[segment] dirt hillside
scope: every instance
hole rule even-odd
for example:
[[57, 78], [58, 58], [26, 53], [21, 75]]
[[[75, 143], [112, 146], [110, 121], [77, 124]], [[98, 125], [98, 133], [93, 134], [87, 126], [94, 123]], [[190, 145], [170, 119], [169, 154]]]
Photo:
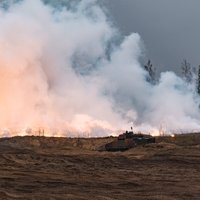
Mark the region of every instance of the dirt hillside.
[[52, 199], [102, 200], [135, 200], [139, 199], [144, 200], [193, 200], [200, 200], [200, 134], [188, 134], [173, 137], [160, 137], [156, 138], [156, 143], [138, 147], [124, 152], [98, 152], [96, 149], [100, 146], [116, 139], [111, 137], [105, 138], [93, 138], [87, 139], [32, 137], [24, 137], [4, 138], [0, 139], [0, 199], [17, 199], [21, 200], [32, 199], [39, 200]]

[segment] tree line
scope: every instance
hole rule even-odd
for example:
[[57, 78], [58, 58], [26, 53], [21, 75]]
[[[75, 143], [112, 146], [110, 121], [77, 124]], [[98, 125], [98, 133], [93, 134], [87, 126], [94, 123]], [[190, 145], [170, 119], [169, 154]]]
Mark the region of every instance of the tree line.
[[[184, 59], [181, 64], [181, 74], [182, 78], [186, 83], [190, 84], [194, 82], [195, 82], [196, 87], [196, 91], [200, 96], [200, 64], [197, 68], [195, 67], [191, 67], [191, 64], [185, 59]], [[147, 72], [147, 76], [146, 79], [149, 83], [154, 84], [156, 84], [157, 80], [156, 75], [156, 69], [153, 65], [151, 61], [152, 60], [148, 60], [146, 64], [144, 66], [145, 71]]]

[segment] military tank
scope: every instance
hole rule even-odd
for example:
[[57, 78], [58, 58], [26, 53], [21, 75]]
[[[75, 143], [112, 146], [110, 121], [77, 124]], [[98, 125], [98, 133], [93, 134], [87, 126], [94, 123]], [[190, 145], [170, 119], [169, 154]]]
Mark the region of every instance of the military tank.
[[151, 143], [155, 143], [155, 137], [150, 136], [152, 135], [138, 134], [134, 134], [133, 131], [127, 131], [124, 133], [119, 135], [117, 139], [112, 142], [109, 143], [104, 146], [104, 150], [109, 151], [125, 151], [131, 148], [133, 148], [139, 145], [143, 145]]

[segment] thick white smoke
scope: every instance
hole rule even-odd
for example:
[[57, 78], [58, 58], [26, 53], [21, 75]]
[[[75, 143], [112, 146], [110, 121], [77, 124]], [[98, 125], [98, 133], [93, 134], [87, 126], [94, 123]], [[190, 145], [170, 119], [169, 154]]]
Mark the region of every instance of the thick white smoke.
[[172, 72], [167, 72], [162, 74], [158, 84], [153, 86], [146, 81], [146, 73], [142, 68], [138, 60], [141, 54], [140, 41], [140, 36], [135, 33], [123, 38], [111, 24], [103, 11], [95, 0], [82, 0], [71, 3], [67, 1], [65, 7], [53, 7], [38, 0], [24, 0], [17, 3], [9, 3], [7, 8], [0, 8], [0, 127], [4, 130], [17, 134], [16, 130], [28, 129], [27, 133], [31, 132], [29, 128], [49, 129], [52, 134], [60, 132], [65, 135], [84, 135], [101, 136], [108, 135], [126, 127], [131, 122], [136, 130], [143, 130], [147, 131], [158, 130], [162, 122], [167, 129], [193, 129], [200, 128], [198, 101], [189, 86]]

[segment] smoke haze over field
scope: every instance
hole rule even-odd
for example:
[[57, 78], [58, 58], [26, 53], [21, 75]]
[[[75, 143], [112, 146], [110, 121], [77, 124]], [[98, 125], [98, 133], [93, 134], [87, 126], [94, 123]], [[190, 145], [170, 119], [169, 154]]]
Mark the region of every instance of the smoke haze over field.
[[192, 86], [187, 84], [172, 72], [162, 73], [157, 85], [153, 85], [146, 81], [146, 73], [139, 63], [139, 59], [142, 54], [140, 36], [135, 32], [124, 38], [108, 18], [95, 0], [84, 0], [66, 4], [67, 6], [55, 8], [38, 0], [24, 0], [17, 3], [9, 3], [8, 8], [0, 8], [0, 72], [1, 76], [0, 83], [0, 128], [5, 129], [23, 129], [35, 127], [47, 127], [52, 130], [61, 129], [66, 134], [83, 135], [88, 133], [93, 136], [102, 136], [111, 134], [120, 129], [127, 128], [133, 121], [135, 130], [157, 131], [162, 123], [166, 129], [195, 129], [200, 128], [199, 98], [194, 94]]

